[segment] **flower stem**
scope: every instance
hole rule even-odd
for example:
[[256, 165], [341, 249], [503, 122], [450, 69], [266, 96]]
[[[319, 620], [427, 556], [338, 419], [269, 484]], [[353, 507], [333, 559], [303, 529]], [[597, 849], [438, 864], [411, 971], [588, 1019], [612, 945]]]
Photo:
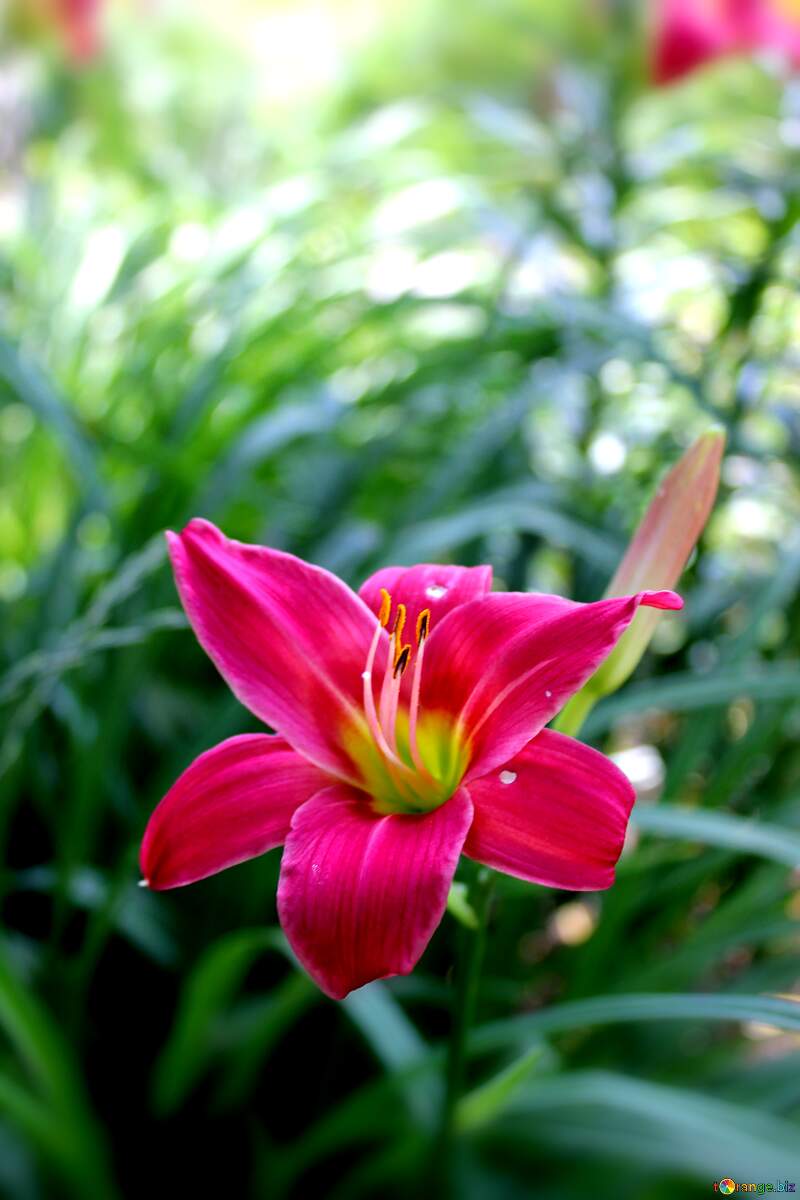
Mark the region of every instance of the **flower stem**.
[[453, 1147], [458, 1103], [464, 1090], [468, 1038], [475, 1011], [486, 940], [487, 924], [494, 884], [492, 872], [484, 868], [479, 871], [471, 891], [470, 902], [477, 918], [477, 928], [471, 929], [464, 927], [460, 928], [460, 948], [443, 1094], [433, 1151], [433, 1168], [431, 1176], [435, 1194], [445, 1200], [456, 1195], [453, 1177]]

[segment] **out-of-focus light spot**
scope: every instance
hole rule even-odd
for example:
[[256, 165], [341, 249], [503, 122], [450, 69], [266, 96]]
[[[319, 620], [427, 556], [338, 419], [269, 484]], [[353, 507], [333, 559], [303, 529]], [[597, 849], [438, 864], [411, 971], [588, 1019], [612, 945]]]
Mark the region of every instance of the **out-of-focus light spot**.
[[698, 254], [675, 254], [669, 257], [646, 249], [636, 249], [622, 255], [618, 262], [625, 309], [641, 320], [652, 321], [665, 319], [676, 297], [686, 297], [689, 293], [704, 294], [713, 290], [715, 280], [712, 264]]
[[758, 646], [763, 649], [774, 649], [781, 645], [788, 637], [790, 628], [787, 616], [782, 610], [774, 610], [763, 617], [759, 623], [757, 633]]
[[480, 276], [480, 268], [475, 256], [465, 253], [452, 251], [438, 254], [418, 264], [414, 272], [413, 290], [415, 294], [424, 298], [443, 298], [458, 294], [476, 283]]
[[760, 471], [759, 465], [754, 459], [741, 455], [731, 455], [724, 458], [722, 465], [722, 476], [725, 483], [730, 487], [735, 488], [745, 486], [752, 486], [757, 483]]
[[403, 233], [422, 224], [440, 219], [451, 214], [463, 205], [465, 199], [462, 188], [456, 181], [446, 178], [439, 178], [417, 183], [390, 197], [380, 205], [374, 219], [376, 233], [383, 237]]
[[775, 1026], [760, 1022], [754, 1021], [750, 1021], [743, 1024], [742, 1029], [744, 1036], [752, 1040], [762, 1040], [781, 1035], [783, 1031]]
[[24, 203], [24, 193], [20, 187], [10, 187], [0, 190], [0, 238], [12, 238], [18, 236], [23, 227], [25, 210]]
[[261, 87], [268, 98], [287, 105], [292, 99], [334, 85], [341, 69], [343, 47], [342, 31], [337, 27], [338, 12], [334, 13], [327, 4], [307, 3], [273, 9], [249, 25], [247, 35], [250, 46], [262, 64]]
[[571, 901], [560, 906], [551, 916], [549, 926], [552, 936], [564, 945], [577, 946], [587, 941], [595, 930], [597, 922], [597, 915], [593, 908], [585, 901]]
[[417, 101], [406, 100], [384, 106], [368, 116], [353, 135], [361, 149], [386, 149], [396, 145], [418, 129], [425, 121], [428, 115], [426, 107]]
[[487, 319], [485, 311], [474, 305], [446, 303], [431, 304], [418, 311], [409, 319], [408, 326], [411, 334], [435, 341], [447, 339], [464, 339], [480, 336], [484, 331]]
[[670, 655], [676, 653], [685, 644], [687, 637], [687, 625], [685, 615], [678, 613], [673, 613], [670, 620], [660, 621], [656, 627], [651, 644], [651, 651], [658, 655]]
[[90, 310], [98, 306], [106, 296], [117, 276], [125, 251], [125, 236], [123, 230], [116, 226], [107, 226], [95, 230], [88, 235], [84, 255], [73, 281], [70, 295], [71, 303], [79, 309]]
[[363, 366], [341, 367], [330, 376], [329, 383], [331, 392], [337, 399], [344, 403], [355, 403], [359, 400], [369, 391], [371, 384], [370, 372]]
[[727, 720], [730, 733], [733, 739], [738, 740], [745, 736], [749, 729], [754, 715], [754, 708], [751, 700], [744, 698], [731, 703], [727, 711]]
[[772, 505], [753, 497], [738, 496], [732, 498], [728, 506], [727, 517], [735, 533], [748, 537], [769, 539], [780, 535], [782, 522]]
[[11, 403], [0, 411], [0, 439], [11, 445], [18, 445], [25, 441], [33, 431], [35, 424], [34, 415], [28, 406], [20, 403]]
[[781, 121], [779, 127], [779, 134], [780, 138], [786, 146], [794, 149], [800, 147], [800, 118], [796, 117], [790, 117]]
[[27, 575], [24, 569], [16, 563], [5, 563], [0, 565], [0, 600], [11, 602], [17, 600], [24, 594], [27, 584]]
[[266, 234], [269, 224], [267, 217], [261, 206], [254, 204], [240, 206], [228, 214], [215, 230], [213, 240], [215, 254], [225, 257], [239, 254], [250, 248]]
[[385, 245], [371, 258], [366, 272], [365, 289], [370, 299], [377, 303], [389, 303], [395, 301], [412, 287], [414, 281], [417, 259], [413, 250], [408, 245]]
[[623, 466], [626, 456], [626, 448], [624, 443], [616, 434], [606, 432], [601, 434], [592, 441], [589, 450], [589, 456], [593, 466], [601, 474], [608, 475], [616, 473]]
[[611, 755], [612, 760], [626, 776], [637, 793], [658, 792], [662, 787], [665, 776], [665, 770], [663, 760], [657, 748], [650, 744], [641, 744], [636, 746], [626, 748]]
[[600, 369], [600, 382], [605, 391], [615, 395], [627, 394], [633, 387], [635, 379], [631, 365], [624, 360], [616, 358], [607, 361]]
[[547, 234], [542, 234], [532, 239], [523, 257], [511, 274], [507, 284], [503, 308], [513, 314], [528, 312], [530, 300], [558, 292], [572, 292], [584, 290], [589, 282], [585, 266], [577, 257], [566, 252], [555, 238]]
[[227, 340], [229, 332], [227, 324], [212, 314], [207, 314], [196, 323], [191, 335], [190, 341], [191, 349], [201, 357], [210, 357], [221, 352]]
[[211, 242], [209, 231], [201, 224], [194, 222], [186, 222], [175, 229], [170, 239], [169, 246], [169, 252], [177, 261], [191, 264], [202, 262], [208, 255]]
[[317, 198], [320, 192], [320, 185], [309, 175], [296, 175], [278, 182], [267, 190], [264, 199], [268, 210], [276, 216], [284, 217], [298, 214], [308, 208]]

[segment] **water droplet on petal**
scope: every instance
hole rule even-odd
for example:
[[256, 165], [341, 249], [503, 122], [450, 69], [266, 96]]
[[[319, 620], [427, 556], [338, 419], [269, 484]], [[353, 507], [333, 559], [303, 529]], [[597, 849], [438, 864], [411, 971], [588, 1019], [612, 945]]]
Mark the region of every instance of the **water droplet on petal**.
[[545, 690], [545, 694], [546, 698], [551, 698], [552, 696], [552, 691], [550, 690]]
[[367, 670], [362, 672], [361, 677], [362, 679], [367, 681], [371, 679], [371, 671]]
[[434, 599], [440, 598], [446, 594], [447, 590], [446, 586], [433, 584], [426, 588], [426, 594], [429, 598]]
[[508, 785], [516, 781], [517, 777], [517, 773], [509, 770], [504, 770], [500, 772], [499, 778], [501, 783]]

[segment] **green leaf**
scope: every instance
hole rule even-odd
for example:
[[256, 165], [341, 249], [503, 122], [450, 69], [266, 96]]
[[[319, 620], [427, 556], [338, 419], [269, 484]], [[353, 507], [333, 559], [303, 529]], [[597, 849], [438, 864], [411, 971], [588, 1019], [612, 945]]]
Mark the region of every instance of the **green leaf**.
[[468, 899], [469, 887], [463, 882], [454, 882], [450, 887], [447, 900], [447, 909], [454, 918], [467, 928], [475, 930], [479, 927], [478, 917]]
[[470, 1039], [470, 1053], [486, 1052], [551, 1034], [621, 1022], [689, 1020], [743, 1022], [758, 1022], [796, 1033], [800, 1032], [800, 1003], [774, 995], [644, 994], [610, 995], [567, 1002], [539, 1011], [489, 1023], [477, 1028]]
[[155, 1067], [153, 1084], [155, 1109], [162, 1114], [174, 1111], [183, 1101], [207, 1067], [213, 1046], [213, 1028], [220, 1014], [231, 1001], [255, 959], [266, 950], [287, 951], [285, 939], [276, 929], [243, 929], [226, 936], [210, 946], [200, 958], [184, 984], [172, 1029]]
[[31, 1079], [31, 1088], [24, 1087], [7, 1076], [0, 1076], [0, 1109], [30, 1137], [40, 1144], [43, 1153], [52, 1160], [53, 1168], [68, 1180], [75, 1192], [97, 1200], [110, 1200], [116, 1194], [108, 1169], [106, 1149], [90, 1108], [79, 1072], [69, 1047], [39, 1001], [14, 975], [4, 949], [0, 948], [0, 1025]]
[[443, 555], [450, 555], [459, 547], [477, 537], [484, 537], [494, 532], [511, 530], [538, 534], [553, 544], [577, 550], [586, 560], [608, 571], [618, 562], [620, 551], [618, 544], [606, 535], [557, 510], [508, 493], [498, 492], [485, 495], [469, 505], [463, 505], [458, 513], [413, 525], [401, 531], [386, 555], [388, 561], [404, 562], [433, 561]]
[[747, 1106], [727, 1102], [690, 1090], [642, 1080], [609, 1071], [588, 1071], [543, 1078], [517, 1095], [513, 1107], [516, 1116], [535, 1143], [570, 1153], [581, 1152], [668, 1169], [678, 1175], [695, 1177], [710, 1188], [710, 1181], [730, 1175], [738, 1179], [797, 1179], [800, 1174], [800, 1151], [796, 1125]]
[[414, 1077], [413, 1069], [428, 1057], [430, 1048], [384, 984], [376, 982], [353, 992], [342, 1001], [342, 1006], [385, 1068], [392, 1073], [413, 1072], [404, 1084], [404, 1092], [410, 1108], [417, 1119], [425, 1123], [432, 1122], [436, 1109], [436, 1089], [431, 1087], [429, 1081], [422, 1081]]
[[645, 833], [668, 838], [678, 838], [753, 855], [758, 855], [793, 868], [800, 866], [800, 833], [752, 819], [721, 812], [662, 804], [653, 806], [637, 805], [632, 814], [633, 824]]
[[87, 507], [105, 509], [107, 505], [104, 486], [99, 472], [94, 448], [53, 386], [36, 364], [21, 354], [7, 338], [0, 333], [0, 376], [23, 403], [27, 404], [53, 432], [71, 463], [75, 478], [85, 493]]
[[547, 1060], [547, 1051], [543, 1043], [533, 1047], [526, 1053], [490, 1079], [464, 1096], [458, 1104], [456, 1112], [456, 1126], [462, 1132], [468, 1132], [497, 1118], [511, 1102], [514, 1096], [529, 1076]]
[[796, 700], [800, 697], [800, 671], [796, 665], [780, 663], [770, 667], [736, 667], [701, 676], [687, 673], [677, 673], [654, 682], [648, 681], [630, 686], [621, 693], [603, 701], [587, 719], [584, 729], [586, 736], [596, 736], [607, 731], [622, 717], [652, 709], [679, 712], [688, 712], [724, 706], [741, 697], [764, 701]]

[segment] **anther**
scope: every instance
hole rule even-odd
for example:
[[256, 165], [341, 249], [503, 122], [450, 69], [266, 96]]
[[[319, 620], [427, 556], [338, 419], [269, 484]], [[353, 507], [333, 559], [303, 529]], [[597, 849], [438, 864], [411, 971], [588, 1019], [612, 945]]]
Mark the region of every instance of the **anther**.
[[380, 588], [381, 604], [379, 614], [379, 622], [382, 627], [386, 627], [389, 620], [391, 609], [391, 595], [385, 588]]
[[406, 620], [406, 606], [402, 603], [398, 603], [396, 613], [395, 620], [392, 633], [396, 640], [398, 647], [401, 643], [402, 635]]
[[416, 641], [418, 647], [428, 635], [430, 622], [430, 610], [426, 608], [419, 613], [416, 623]]
[[396, 658], [393, 670], [393, 675], [394, 679], [398, 679], [404, 672], [408, 664], [411, 651], [411, 644], [406, 644], [400, 651]]

